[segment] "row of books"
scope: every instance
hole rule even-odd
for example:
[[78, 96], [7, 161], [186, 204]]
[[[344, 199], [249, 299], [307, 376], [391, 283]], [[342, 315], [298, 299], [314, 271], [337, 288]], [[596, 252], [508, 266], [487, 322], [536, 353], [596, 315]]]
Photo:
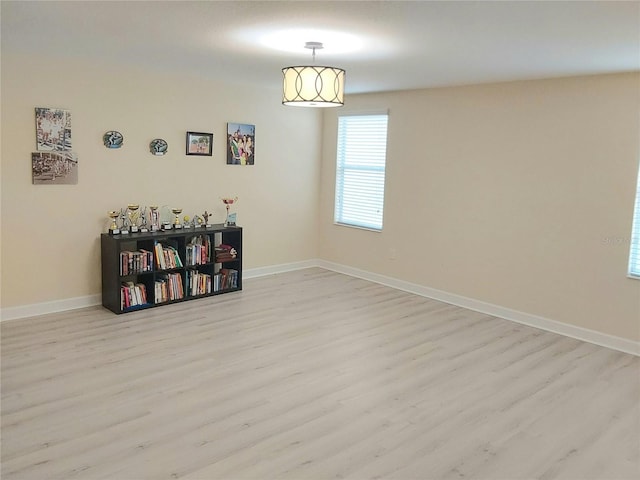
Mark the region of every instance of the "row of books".
[[238, 270], [232, 269], [222, 268], [214, 277], [214, 292], [229, 289], [238, 288]]
[[221, 269], [217, 274], [211, 275], [192, 270], [187, 273], [188, 277], [187, 291], [193, 296], [211, 293], [229, 289], [233, 289], [238, 287], [238, 271], [234, 269]]
[[[120, 251], [120, 276], [132, 275], [152, 271], [154, 262], [154, 252], [142, 249], [136, 251]], [[198, 235], [191, 243], [186, 246], [186, 261], [189, 266], [206, 264], [211, 262], [212, 256], [212, 244], [209, 235]], [[183, 263], [176, 248], [172, 246], [158, 243], [154, 246], [155, 256], [155, 265], [158, 270], [163, 270], [183, 267]], [[222, 244], [214, 249], [216, 264], [230, 261], [237, 259], [237, 251], [229, 245]]]
[[132, 282], [123, 282], [121, 288], [121, 309], [131, 308], [130, 307], [143, 305], [148, 303], [146, 289], [145, 285], [141, 283], [135, 284]]
[[177, 251], [174, 247], [170, 246], [166, 246], [158, 242], [155, 246], [156, 267], [161, 270], [164, 270], [174, 268], [179, 268], [183, 267], [182, 261]]
[[186, 261], [187, 265], [197, 265], [209, 263], [211, 260], [211, 249], [212, 245], [209, 235], [199, 235], [194, 237], [186, 247]]
[[182, 277], [180, 273], [166, 273], [164, 274], [160, 274], [156, 277], [155, 286], [155, 303], [162, 303], [167, 301], [176, 300], [184, 298], [184, 290], [182, 281]]
[[[190, 296], [202, 295], [229, 289], [237, 288], [238, 271], [233, 269], [221, 269], [216, 275], [211, 275], [192, 270], [187, 273], [187, 290]], [[159, 274], [155, 282], [154, 299], [155, 304], [184, 298], [185, 294], [180, 273]], [[143, 283], [123, 282], [121, 288], [121, 309], [144, 305], [148, 303], [146, 287]]]
[[213, 285], [212, 280], [212, 276], [208, 274], [202, 273], [194, 270], [190, 270], [187, 274], [187, 279], [188, 283], [187, 288], [189, 294], [193, 296], [211, 293]]
[[124, 251], [120, 252], [120, 275], [123, 276], [152, 271], [153, 267], [153, 252], [142, 249], [138, 251]]

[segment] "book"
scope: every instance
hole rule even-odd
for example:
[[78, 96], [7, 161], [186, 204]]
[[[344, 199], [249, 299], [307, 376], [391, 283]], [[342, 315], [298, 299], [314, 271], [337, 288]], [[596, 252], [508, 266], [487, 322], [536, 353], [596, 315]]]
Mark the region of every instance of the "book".
[[124, 309], [136, 306], [139, 306], [147, 304], [146, 286], [142, 283], [124, 282], [121, 285], [121, 308]]
[[156, 243], [154, 248], [155, 252], [156, 263], [158, 270], [163, 270], [175, 268], [182, 268], [183, 264], [182, 260], [176, 248], [172, 246], [165, 246], [160, 243]]
[[155, 303], [160, 303], [172, 300], [178, 300], [184, 298], [184, 290], [182, 282], [182, 277], [180, 273], [166, 273], [158, 275], [156, 282], [155, 292], [156, 294]]
[[189, 266], [209, 263], [211, 260], [211, 240], [209, 235], [198, 235], [191, 238], [186, 247], [187, 263]]
[[123, 276], [132, 275], [152, 271], [153, 267], [152, 255], [151, 252], [144, 250], [139, 250], [137, 251], [124, 251], [120, 252], [120, 275]]

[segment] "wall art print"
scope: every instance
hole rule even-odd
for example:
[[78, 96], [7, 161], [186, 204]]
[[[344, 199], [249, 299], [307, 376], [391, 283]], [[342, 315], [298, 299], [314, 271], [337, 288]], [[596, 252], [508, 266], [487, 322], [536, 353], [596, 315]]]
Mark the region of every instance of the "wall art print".
[[78, 183], [78, 160], [76, 154], [72, 152], [65, 152], [48, 151], [44, 152], [32, 152], [32, 183], [38, 185], [44, 184], [55, 185], [73, 185]]
[[212, 156], [213, 142], [213, 133], [191, 132], [187, 132], [186, 137], [186, 155]]
[[227, 151], [227, 164], [232, 165], [254, 165], [255, 143], [255, 125], [234, 123], [227, 123], [228, 142]]
[[71, 112], [67, 110], [39, 107], [35, 107], [36, 127], [37, 151], [72, 151], [71, 121]]

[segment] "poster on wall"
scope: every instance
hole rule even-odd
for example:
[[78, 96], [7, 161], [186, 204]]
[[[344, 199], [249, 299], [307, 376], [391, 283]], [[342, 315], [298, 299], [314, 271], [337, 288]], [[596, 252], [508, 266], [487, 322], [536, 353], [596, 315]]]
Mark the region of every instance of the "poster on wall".
[[254, 165], [255, 143], [255, 125], [234, 123], [227, 123], [228, 140], [227, 157], [227, 164], [232, 165]]
[[191, 132], [187, 132], [186, 141], [186, 155], [212, 156], [213, 142], [213, 133]]
[[75, 153], [71, 152], [60, 152], [51, 151], [47, 152], [32, 152], [32, 183], [37, 185], [44, 184], [70, 185], [78, 183], [78, 161]]
[[36, 125], [37, 151], [72, 151], [71, 123], [71, 112], [67, 110], [38, 107], [35, 107]]

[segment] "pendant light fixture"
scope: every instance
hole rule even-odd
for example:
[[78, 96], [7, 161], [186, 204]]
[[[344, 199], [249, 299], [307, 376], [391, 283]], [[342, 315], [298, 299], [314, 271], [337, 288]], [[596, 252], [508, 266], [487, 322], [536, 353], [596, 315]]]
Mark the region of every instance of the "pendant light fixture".
[[312, 50], [314, 65], [294, 66], [283, 68], [283, 95], [282, 104], [290, 106], [333, 107], [344, 105], [344, 92], [345, 70], [339, 68], [315, 65], [315, 50], [324, 48], [321, 42], [306, 42], [305, 48]]

